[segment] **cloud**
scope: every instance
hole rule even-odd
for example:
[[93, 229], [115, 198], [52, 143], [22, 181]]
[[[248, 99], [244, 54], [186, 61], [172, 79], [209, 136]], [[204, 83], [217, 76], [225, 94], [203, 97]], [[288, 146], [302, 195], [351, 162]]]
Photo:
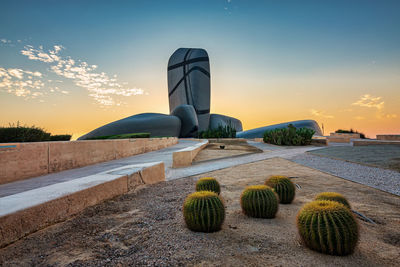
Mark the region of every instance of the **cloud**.
[[28, 58], [32, 60], [36, 60], [48, 63], [57, 62], [61, 59], [57, 56], [57, 55], [59, 51], [64, 47], [60, 46], [54, 46], [54, 50], [49, 50], [47, 54], [45, 51], [44, 53], [43, 48], [36, 49], [32, 46], [30, 45], [26, 45], [25, 47], [24, 45], [24, 50], [21, 50], [21, 54], [27, 56]]
[[397, 114], [391, 114], [380, 112], [375, 116], [379, 119], [394, 119], [398, 117]]
[[354, 119], [359, 120], [363, 120], [366, 118], [362, 116], [355, 116]]
[[11, 40], [8, 40], [4, 38], [2, 38], [1, 40], [0, 38], [0, 42], [4, 44], [10, 44], [11, 42]]
[[55, 45], [52, 50], [44, 51], [42, 45], [37, 48], [27, 44], [22, 51], [21, 49], [21, 54], [26, 56], [32, 60], [44, 62], [50, 64], [50, 70], [60, 76], [72, 80], [78, 86], [87, 89], [90, 96], [100, 104], [104, 106], [118, 105], [122, 104], [114, 97], [121, 96], [143, 95], [144, 90], [139, 88], [126, 88], [123, 83], [118, 82], [116, 76], [111, 77], [104, 72], [97, 72], [98, 65], [91, 65], [84, 61], [76, 60], [73, 59], [69, 56], [64, 57], [59, 54], [65, 48], [60, 45]]
[[361, 96], [361, 98], [357, 101], [351, 104], [353, 105], [362, 107], [373, 108], [380, 110], [384, 108], [384, 101], [381, 101], [382, 97], [375, 97], [368, 94], [364, 94], [366, 95]]
[[384, 107], [385, 103], [382, 98], [383, 97], [377, 96], [373, 96], [369, 94], [364, 94], [366, 95], [361, 96], [359, 100], [353, 103], [352, 104], [352, 105], [369, 108], [376, 109], [376, 118], [381, 119], [392, 119], [397, 118], [397, 114], [389, 114], [384, 112]]
[[42, 73], [29, 71], [15, 68], [11, 68], [7, 69], [0, 67], [0, 90], [20, 97], [33, 98], [43, 95], [42, 89], [44, 85], [40, 77], [42, 77]]
[[327, 114], [323, 111], [319, 111], [314, 109], [310, 109], [310, 112], [312, 115], [324, 118], [334, 118], [334, 116], [333, 115], [329, 115]]

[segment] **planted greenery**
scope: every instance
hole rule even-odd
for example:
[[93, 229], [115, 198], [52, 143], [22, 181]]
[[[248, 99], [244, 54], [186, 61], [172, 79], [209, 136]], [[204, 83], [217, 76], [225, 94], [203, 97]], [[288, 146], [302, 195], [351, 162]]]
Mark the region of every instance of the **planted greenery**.
[[275, 175], [271, 176], [266, 180], [265, 185], [266, 185], [274, 189], [274, 191], [278, 194], [280, 202], [280, 203], [285, 204], [290, 204], [293, 200], [295, 196], [296, 188], [292, 181], [287, 177], [285, 176], [284, 176]]
[[69, 141], [71, 139], [71, 135], [66, 134], [64, 135], [52, 135], [50, 136], [50, 140], [48, 141]]
[[334, 201], [324, 200], [314, 201], [303, 206], [297, 216], [297, 223], [298, 231], [305, 245], [311, 249], [322, 253], [334, 255], [347, 255], [352, 253], [358, 242], [358, 225], [356, 220], [350, 210], [342, 204]]
[[112, 139], [121, 139], [138, 138], [148, 138], [150, 137], [150, 133], [130, 133], [128, 134], [111, 135], [105, 136], [101, 136], [89, 138], [86, 140], [95, 140]]
[[25, 126], [27, 125], [22, 126], [18, 121], [17, 124], [11, 124], [7, 127], [0, 127], [0, 143], [24, 142], [32, 142], [55, 141], [68, 141], [71, 139], [71, 135], [52, 135], [46, 131], [42, 128], [34, 126]]
[[209, 191], [200, 191], [191, 194], [187, 197], [184, 203], [183, 208], [183, 213], [185, 222], [188, 228], [193, 231], [202, 232], [214, 232], [220, 230], [222, 225], [225, 218], [225, 208], [222, 200], [216, 193]]
[[219, 195], [221, 191], [220, 186], [220, 185], [216, 179], [211, 177], [204, 177], [200, 179], [199, 179], [196, 184], [196, 191], [211, 191], [216, 193]]
[[274, 218], [278, 210], [278, 197], [271, 187], [264, 185], [255, 185], [253, 186], [248, 186], [242, 193], [240, 200], [241, 206], [243, 211], [247, 216], [259, 218]]
[[209, 129], [205, 131], [200, 132], [199, 134], [199, 138], [207, 139], [210, 138], [236, 138], [236, 130], [233, 126], [232, 123], [229, 123], [225, 126], [219, 125], [217, 129]]
[[351, 209], [351, 207], [347, 199], [342, 195], [338, 193], [334, 192], [324, 192], [317, 195], [314, 200], [329, 200], [338, 202]]
[[307, 128], [303, 128], [295, 129], [297, 128], [290, 123], [287, 128], [268, 130], [264, 133], [263, 140], [266, 144], [267, 143], [278, 145], [289, 145], [294, 146], [307, 145], [311, 144], [312, 138], [315, 132], [314, 130]]

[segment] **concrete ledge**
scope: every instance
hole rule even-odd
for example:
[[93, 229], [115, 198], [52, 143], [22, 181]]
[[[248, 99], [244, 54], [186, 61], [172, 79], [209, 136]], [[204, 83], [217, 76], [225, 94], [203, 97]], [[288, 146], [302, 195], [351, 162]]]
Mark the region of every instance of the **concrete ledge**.
[[353, 140], [353, 146], [360, 146], [377, 145], [399, 145], [400, 147], [400, 141], [392, 141], [378, 140], [365, 139], [361, 140]]
[[313, 137], [311, 141], [311, 145], [322, 146], [326, 146], [328, 145], [328, 141], [327, 138], [323, 137], [325, 138], [319, 137]]
[[178, 143], [178, 139], [173, 136], [168, 138], [119, 139], [117, 140], [96, 140], [74, 141], [48, 142], [22, 143], [6, 143], [0, 144], [0, 184], [7, 183], [47, 174], [80, 167], [144, 153], [161, 149], [174, 145]]
[[205, 147], [206, 147], [209, 142], [208, 140], [204, 140], [192, 146], [180, 150], [173, 153], [173, 162], [172, 167], [175, 168], [189, 166], [191, 165], [193, 160], [200, 151]]
[[330, 136], [327, 137], [328, 142], [337, 143], [350, 143], [351, 139], [358, 139], [360, 138], [360, 134], [354, 133], [330, 133]]
[[97, 204], [103, 201], [125, 193], [143, 184], [150, 184], [165, 181], [164, 162], [149, 163], [125, 166], [108, 171], [32, 190], [0, 198], [0, 247], [3, 247], [27, 235], [57, 222], [62, 221], [90, 206]]
[[360, 134], [358, 133], [330, 133], [330, 136], [335, 137], [340, 137], [349, 138], [358, 139], [360, 138]]
[[394, 141], [400, 141], [400, 135], [378, 135], [376, 136], [378, 140]]

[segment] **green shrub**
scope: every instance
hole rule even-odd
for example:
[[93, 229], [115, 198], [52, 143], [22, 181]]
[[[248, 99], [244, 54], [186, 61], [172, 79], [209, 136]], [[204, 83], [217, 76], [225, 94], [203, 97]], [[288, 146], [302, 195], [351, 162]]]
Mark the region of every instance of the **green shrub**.
[[89, 140], [95, 140], [112, 139], [121, 139], [138, 138], [148, 138], [150, 137], [150, 133], [130, 133], [128, 134], [111, 135], [105, 136], [99, 136], [86, 139]]
[[280, 202], [280, 203], [285, 204], [290, 204], [293, 200], [295, 196], [296, 188], [292, 181], [287, 177], [285, 176], [284, 176], [275, 175], [271, 176], [266, 180], [265, 185], [266, 185], [274, 189], [274, 191], [278, 194]]
[[70, 141], [70, 140], [72, 136], [73, 135], [64, 134], [66, 135], [51, 135], [50, 137], [50, 141]]
[[0, 127], [0, 143], [26, 142], [32, 142], [55, 141], [69, 141], [72, 135], [52, 135], [43, 129], [39, 127], [33, 126], [21, 126], [19, 122], [16, 124], [11, 124], [7, 127]]
[[362, 133], [354, 130], [353, 129], [347, 130], [339, 129], [334, 132], [336, 133], [355, 133], [360, 134], [360, 137], [361, 139], [365, 139], [365, 137], [366, 139], [365, 134]]
[[317, 195], [314, 200], [318, 201], [319, 200], [327, 200], [334, 201], [338, 202], [351, 209], [351, 207], [347, 199], [342, 195], [338, 193], [334, 192], [324, 192]]
[[38, 127], [32, 126], [21, 126], [19, 122], [15, 125], [10, 123], [9, 127], [0, 127], [0, 143], [21, 142], [33, 142], [48, 141], [51, 134], [46, 132], [44, 129]]
[[209, 129], [205, 131], [203, 131], [198, 134], [200, 139], [201, 138], [205, 139], [212, 138], [236, 138], [236, 130], [232, 125], [230, 122], [225, 126], [219, 125], [217, 129]]
[[196, 184], [196, 191], [211, 191], [216, 193], [219, 195], [221, 191], [220, 189], [220, 185], [217, 180], [211, 177], [203, 177], [198, 180]]
[[274, 191], [269, 187], [265, 185], [257, 185], [253, 186], [248, 186], [242, 193], [240, 200], [241, 206], [243, 211], [247, 216], [259, 218], [274, 218], [278, 210], [278, 197]]
[[313, 250], [315, 250], [322, 253], [334, 255], [347, 255], [352, 253], [358, 241], [358, 224], [351, 211], [346, 207], [338, 202], [322, 200], [323, 201], [314, 201], [303, 206], [297, 216], [297, 225], [299, 233], [306, 246]]
[[214, 232], [220, 230], [222, 225], [225, 218], [225, 208], [222, 200], [216, 193], [209, 191], [201, 191], [190, 194], [186, 199], [183, 206], [183, 214], [185, 222], [188, 228], [193, 231], [200, 232]]
[[307, 128], [303, 128], [295, 129], [297, 128], [290, 123], [287, 128], [268, 130], [264, 133], [263, 140], [266, 144], [267, 143], [278, 145], [293, 145], [291, 146], [307, 145], [311, 144], [312, 136], [314, 135], [315, 131], [311, 129]]

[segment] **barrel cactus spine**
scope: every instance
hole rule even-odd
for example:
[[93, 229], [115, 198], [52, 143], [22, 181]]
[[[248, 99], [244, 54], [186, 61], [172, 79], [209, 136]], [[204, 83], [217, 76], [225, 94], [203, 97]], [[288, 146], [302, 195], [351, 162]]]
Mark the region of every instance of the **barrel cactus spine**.
[[216, 179], [211, 177], [203, 177], [198, 180], [196, 184], [196, 191], [211, 191], [216, 193], [219, 195], [221, 191], [220, 186], [220, 185]]
[[188, 195], [184, 202], [183, 209], [183, 213], [185, 222], [188, 228], [193, 231], [200, 232], [214, 232], [220, 230], [222, 225], [225, 218], [225, 209], [222, 198], [215, 193], [210, 191], [200, 191]]
[[317, 195], [314, 200], [329, 200], [338, 202], [351, 209], [350, 203], [348, 201], [344, 196], [339, 193], [333, 192], [324, 192]]
[[299, 234], [306, 246], [313, 250], [327, 254], [344, 256], [352, 253], [357, 245], [359, 232], [357, 222], [350, 210], [342, 204], [334, 201], [324, 200], [314, 201], [303, 206], [297, 216], [297, 225]]
[[248, 216], [258, 218], [274, 218], [278, 210], [279, 201], [277, 196], [275, 192], [269, 187], [265, 185], [255, 185], [253, 186], [249, 186], [242, 192], [240, 200], [241, 206], [244, 213]]
[[266, 180], [265, 185], [269, 186], [274, 189], [274, 191], [278, 194], [280, 202], [280, 203], [285, 204], [290, 204], [293, 200], [295, 196], [296, 188], [292, 181], [287, 177], [278, 175], [275, 175], [271, 176]]

